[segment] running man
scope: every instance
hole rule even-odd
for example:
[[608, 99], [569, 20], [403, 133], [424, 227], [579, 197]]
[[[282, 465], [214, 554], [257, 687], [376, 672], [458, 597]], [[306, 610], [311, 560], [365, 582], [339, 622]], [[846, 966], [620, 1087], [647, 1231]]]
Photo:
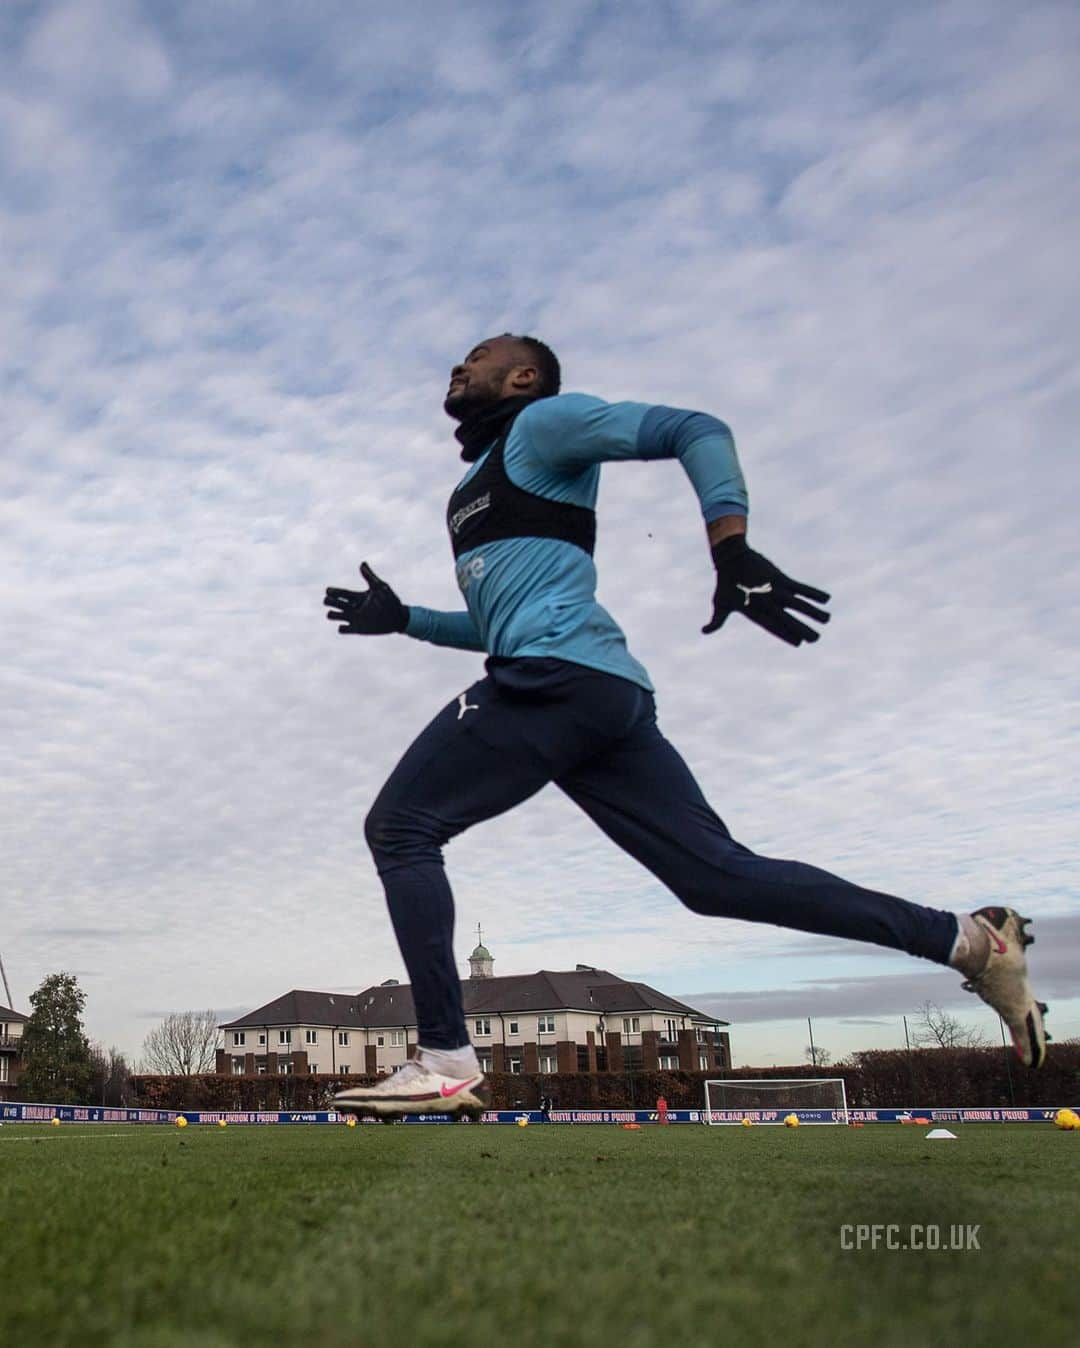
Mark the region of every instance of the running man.
[[411, 984], [419, 1023], [417, 1055], [384, 1082], [339, 1093], [335, 1107], [359, 1113], [481, 1112], [490, 1095], [467, 1031], [453, 946], [454, 904], [443, 866], [442, 847], [472, 825], [508, 811], [553, 782], [693, 911], [884, 945], [955, 968], [1008, 1025], [1020, 1060], [1037, 1068], [1045, 1058], [1044, 1007], [1033, 998], [1026, 970], [1027, 921], [1007, 907], [986, 907], [961, 916], [865, 889], [804, 863], [760, 857], [735, 841], [705, 799], [688, 768], [657, 727], [653, 690], [647, 672], [629, 653], [623, 631], [595, 599], [595, 501], [603, 462], [677, 459], [700, 499], [716, 577], [709, 635], [737, 613], [792, 647], [817, 641], [829, 595], [790, 578], [747, 544], [747, 493], [729, 427], [706, 413], [560, 393], [560, 368], [553, 351], [534, 338], [506, 334], [481, 342], [453, 369], [443, 408], [454, 421], [466, 472], [450, 498], [446, 521], [466, 609], [449, 613], [406, 604], [364, 563], [365, 590], [328, 587], [324, 602], [340, 633], [370, 636], [396, 633], [443, 646], [487, 652], [485, 677], [453, 697], [404, 754], [367, 816], [365, 829]]

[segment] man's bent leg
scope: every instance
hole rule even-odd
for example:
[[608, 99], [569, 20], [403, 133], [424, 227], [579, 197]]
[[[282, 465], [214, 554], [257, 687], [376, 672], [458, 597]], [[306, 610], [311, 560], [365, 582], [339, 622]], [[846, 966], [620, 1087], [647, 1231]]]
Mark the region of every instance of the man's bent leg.
[[528, 658], [489, 662], [490, 674], [446, 706], [406, 753], [378, 797], [366, 822], [366, 835], [385, 887], [391, 916], [412, 983], [422, 1047], [451, 1050], [468, 1044], [457, 972], [453, 956], [453, 901], [442, 863], [442, 845], [473, 824], [494, 817], [530, 797], [551, 780], [624, 736], [639, 714], [644, 692], [625, 680], [555, 659]]
[[651, 719], [641, 721], [623, 743], [559, 779], [557, 784], [622, 848], [648, 868], [690, 908], [702, 914], [724, 916], [883, 945], [947, 964], [957, 936], [957, 918], [952, 914], [861, 887], [805, 863], [761, 857], [735, 841], [709, 805], [685, 762]]
[[[417, 1014], [419, 1043], [428, 1048], [451, 1050], [468, 1045], [460, 982], [453, 951], [454, 903], [442, 860], [442, 845], [474, 823], [496, 816], [533, 795], [551, 779], [545, 764], [524, 743], [516, 745], [490, 677], [447, 706], [426, 728], [407, 751], [380, 792], [365, 821], [365, 835], [384, 886], [390, 915], [410, 980]], [[477, 733], [479, 716], [483, 716], [483, 736]]]

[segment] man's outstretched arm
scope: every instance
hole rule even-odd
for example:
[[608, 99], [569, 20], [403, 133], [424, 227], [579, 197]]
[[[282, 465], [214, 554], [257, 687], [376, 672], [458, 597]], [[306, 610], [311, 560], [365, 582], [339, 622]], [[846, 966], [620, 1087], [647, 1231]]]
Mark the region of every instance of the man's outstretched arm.
[[644, 414], [638, 432], [638, 447], [644, 458], [677, 457], [694, 486], [702, 507], [713, 562], [717, 575], [711, 620], [701, 629], [705, 635], [716, 631], [736, 611], [781, 640], [795, 646], [818, 639], [819, 633], [795, 616], [791, 610], [823, 624], [829, 620], [829, 614], [809, 601], [828, 602], [828, 593], [789, 578], [762, 555], [750, 548], [746, 540], [748, 499], [731, 432], [726, 424], [704, 413], [655, 406]]
[[413, 605], [409, 609], [409, 618], [405, 629], [406, 635], [440, 646], [472, 651], [486, 651], [485, 647], [471, 615], [467, 610], [455, 611], [439, 611]]
[[338, 623], [338, 632], [345, 634], [378, 635], [401, 633], [439, 645], [468, 650], [484, 650], [484, 645], [468, 611], [440, 612], [417, 606], [405, 606], [389, 585], [375, 574], [365, 561], [360, 567], [361, 575], [368, 585], [367, 590], [357, 591], [328, 586], [324, 600], [328, 620]]
[[792, 580], [746, 544], [748, 497], [730, 428], [712, 415], [690, 410], [625, 402], [610, 404], [586, 395], [571, 394], [539, 402], [526, 423], [537, 456], [554, 472], [573, 475], [601, 462], [678, 459], [699, 499], [717, 575], [712, 618], [702, 631], [712, 633], [736, 610], [772, 634], [793, 645], [817, 640], [819, 633], [790, 614], [790, 608], [821, 623], [829, 621], [827, 612], [806, 601], [828, 602], [826, 592]]

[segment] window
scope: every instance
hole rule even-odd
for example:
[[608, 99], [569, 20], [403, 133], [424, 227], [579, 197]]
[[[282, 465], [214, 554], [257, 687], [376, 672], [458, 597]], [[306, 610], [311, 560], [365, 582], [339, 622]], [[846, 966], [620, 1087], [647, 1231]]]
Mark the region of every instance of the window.
[[338, 1046], [344, 1047], [349, 1045], [349, 1033], [340, 1031], [338, 1033], [337, 1040]]
[[708, 1070], [708, 1055], [704, 1052], [699, 1052], [699, 1070], [704, 1071]]
[[380, 1048], [385, 1047], [385, 1034], [378, 1034], [376, 1037], [376, 1045]]
[[659, 1064], [660, 1070], [678, 1070], [678, 1059], [677, 1055], [662, 1055], [659, 1059]]
[[245, 1032], [241, 1031], [233, 1032], [233, 1043], [235, 1047], [244, 1046], [246, 1041]]
[[517, 1036], [519, 1033], [519, 1020], [510, 1020], [508, 1023], [508, 1034]]
[[305, 1042], [310, 1045], [314, 1045], [318, 1043], [318, 1035], [316, 1030], [312, 1029], [307, 1029], [305, 1032]]
[[623, 1017], [623, 1034], [640, 1033], [640, 1017]]
[[479, 1053], [478, 1059], [480, 1070], [485, 1073], [490, 1073], [493, 1069], [493, 1059], [491, 1053]]
[[511, 1055], [509, 1058], [509, 1070], [511, 1074], [521, 1074], [522, 1070], [522, 1059], [520, 1055]]
[[641, 1045], [629, 1045], [624, 1048], [624, 1069], [627, 1071], [639, 1071], [643, 1069], [643, 1050]]
[[258, 1036], [258, 1046], [266, 1046], [266, 1036], [265, 1032], [260, 1032]]
[[670, 1041], [677, 1040], [678, 1026], [676, 1019], [665, 1019], [665, 1037]]
[[291, 1045], [292, 1039], [291, 1029], [279, 1030], [279, 1045]]
[[557, 1059], [555, 1054], [540, 1054], [538, 1064], [540, 1073], [555, 1073], [557, 1070]]
[[391, 1034], [390, 1042], [392, 1047], [402, 1047], [405, 1043], [405, 1031], [394, 1030]]
[[697, 1043], [702, 1044], [706, 1042], [704, 1030], [700, 1026], [696, 1028], [696, 1039]]
[[233, 1075], [242, 1075], [244, 1071], [244, 1064], [243, 1059], [238, 1058], [234, 1058], [232, 1065]]
[[478, 1036], [491, 1036], [491, 1021], [489, 1017], [481, 1017], [474, 1020], [475, 1034]]
[[5, 1057], [0, 1057], [0, 1083], [6, 1083], [8, 1080], [8, 1059]]
[[587, 1073], [589, 1070], [589, 1051], [587, 1046], [578, 1044], [576, 1050], [576, 1055], [577, 1069], [579, 1073]]
[[550, 1033], [555, 1033], [555, 1017], [552, 1015], [538, 1017], [537, 1028], [539, 1034]]
[[346, 1063], [342, 1063], [340, 1067], [340, 1073], [346, 1076], [350, 1074], [350, 1065]]
[[289, 1074], [291, 1069], [291, 1064], [287, 1061], [281, 1061], [278, 1066], [279, 1074]]

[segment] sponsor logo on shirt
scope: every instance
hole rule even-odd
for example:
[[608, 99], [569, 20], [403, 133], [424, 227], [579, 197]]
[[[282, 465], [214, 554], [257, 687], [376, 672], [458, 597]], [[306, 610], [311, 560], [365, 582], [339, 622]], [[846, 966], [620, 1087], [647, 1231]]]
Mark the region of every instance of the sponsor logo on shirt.
[[491, 495], [488, 491], [454, 513], [449, 520], [449, 526], [452, 533], [456, 536], [465, 522], [474, 515], [490, 507]]
[[459, 587], [464, 595], [472, 583], [481, 579], [485, 570], [485, 559], [483, 553], [471, 558], [466, 562], [460, 562], [456, 570]]

